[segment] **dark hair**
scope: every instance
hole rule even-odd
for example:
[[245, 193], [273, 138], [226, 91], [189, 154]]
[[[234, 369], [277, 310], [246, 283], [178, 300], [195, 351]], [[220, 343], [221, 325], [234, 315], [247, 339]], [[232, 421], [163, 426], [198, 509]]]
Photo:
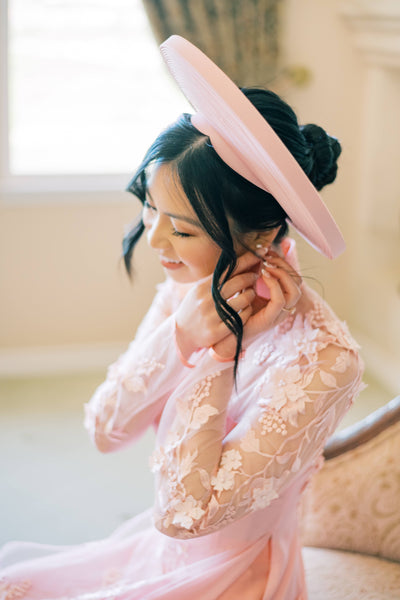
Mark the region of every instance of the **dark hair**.
[[[227, 216], [232, 217], [237, 232], [266, 231], [279, 227], [275, 242], [280, 242], [288, 233], [287, 215], [272, 195], [249, 182], [226, 165], [216, 153], [209, 138], [200, 132], [191, 124], [190, 115], [184, 114], [158, 136], [147, 152], [141, 164], [126, 189], [135, 195], [143, 204], [146, 196], [147, 176], [146, 170], [154, 163], [170, 165], [176, 174], [185, 194], [205, 231], [221, 249], [221, 254], [215, 269], [212, 284], [212, 293], [216, 309], [220, 317], [237, 338], [234, 373], [236, 374], [238, 359], [241, 349], [243, 330], [241, 319], [222, 297], [220, 291], [221, 287], [231, 274], [236, 264], [233, 239]], [[273, 92], [256, 88], [241, 88], [243, 92], [268, 122], [292, 154], [318, 190], [335, 179], [337, 168], [336, 162], [341, 150], [339, 142], [326, 134], [323, 129], [315, 125], [299, 126], [296, 115], [286, 103]], [[144, 229], [141, 217], [123, 240], [123, 253], [126, 269], [130, 275], [132, 252]]]

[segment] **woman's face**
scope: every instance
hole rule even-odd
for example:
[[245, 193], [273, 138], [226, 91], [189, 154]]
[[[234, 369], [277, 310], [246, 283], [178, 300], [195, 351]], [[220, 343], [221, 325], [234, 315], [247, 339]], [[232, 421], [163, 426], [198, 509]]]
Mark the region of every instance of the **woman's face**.
[[198, 219], [185, 195], [181, 186], [169, 164], [156, 166], [149, 179], [145, 205], [143, 211], [143, 222], [145, 226], [149, 245], [158, 253], [161, 264], [169, 277], [179, 283], [192, 283], [212, 274], [222, 251], [202, 228]]

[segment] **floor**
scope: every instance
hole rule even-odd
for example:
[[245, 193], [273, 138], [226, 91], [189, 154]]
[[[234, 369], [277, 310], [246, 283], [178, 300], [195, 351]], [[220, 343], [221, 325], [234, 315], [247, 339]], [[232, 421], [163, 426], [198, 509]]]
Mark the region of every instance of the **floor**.
[[[152, 476], [148, 468], [148, 458], [154, 444], [154, 433], [150, 431], [132, 447], [115, 454], [101, 454], [91, 444], [82, 425], [83, 406], [103, 377], [103, 372], [84, 375], [31, 379], [0, 380], [0, 471], [2, 475], [0, 487], [0, 546], [7, 541], [17, 539], [53, 544], [73, 544], [100, 538], [110, 534], [114, 528], [126, 519], [151, 506], [153, 494]], [[367, 389], [363, 391], [343, 422], [341, 428], [365, 416], [391, 399], [390, 395], [366, 377]]]

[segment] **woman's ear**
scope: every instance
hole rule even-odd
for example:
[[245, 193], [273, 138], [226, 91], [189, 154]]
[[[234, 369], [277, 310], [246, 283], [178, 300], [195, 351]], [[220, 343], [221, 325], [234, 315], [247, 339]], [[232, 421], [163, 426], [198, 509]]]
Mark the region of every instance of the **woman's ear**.
[[267, 231], [259, 231], [249, 232], [242, 234], [237, 234], [234, 236], [235, 242], [235, 248], [237, 256], [243, 255], [246, 251], [250, 251], [256, 254], [261, 258], [265, 257], [269, 249], [273, 244], [280, 230], [280, 225]]
[[268, 251], [273, 244], [278, 233], [281, 227], [278, 226], [274, 228], [265, 232], [255, 232], [251, 234], [253, 238], [249, 246], [256, 254], [262, 258], [268, 253]]

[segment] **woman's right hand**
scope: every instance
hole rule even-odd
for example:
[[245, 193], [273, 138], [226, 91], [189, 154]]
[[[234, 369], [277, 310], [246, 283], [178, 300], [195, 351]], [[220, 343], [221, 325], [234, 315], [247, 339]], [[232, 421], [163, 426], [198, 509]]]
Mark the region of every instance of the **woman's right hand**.
[[[178, 345], [184, 357], [188, 357], [195, 351], [201, 348], [213, 346], [231, 334], [228, 328], [217, 313], [211, 293], [212, 274], [194, 284], [181, 303], [176, 313], [176, 333]], [[257, 270], [261, 260], [252, 253], [248, 252], [238, 258], [236, 266], [232, 274], [222, 287], [221, 295], [240, 316], [244, 325], [252, 314], [252, 309], [251, 305], [255, 297], [255, 285], [258, 275], [253, 269]]]

